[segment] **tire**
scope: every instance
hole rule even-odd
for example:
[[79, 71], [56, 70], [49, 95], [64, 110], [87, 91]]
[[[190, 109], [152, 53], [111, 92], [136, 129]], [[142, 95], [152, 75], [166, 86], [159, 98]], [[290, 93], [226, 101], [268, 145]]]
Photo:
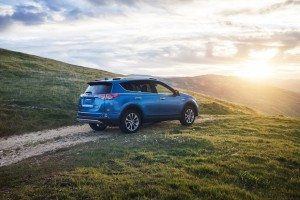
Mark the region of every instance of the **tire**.
[[194, 122], [196, 117], [195, 110], [193, 107], [188, 105], [187, 107], [186, 105], [183, 111], [180, 119], [180, 123], [184, 126], [191, 126]]
[[120, 121], [119, 127], [122, 132], [127, 133], [134, 133], [138, 131], [141, 125], [141, 116], [139, 112], [137, 110], [133, 109], [128, 109], [123, 113], [121, 118]]
[[102, 131], [106, 129], [107, 125], [103, 123], [89, 123], [89, 125], [93, 130], [98, 131]]

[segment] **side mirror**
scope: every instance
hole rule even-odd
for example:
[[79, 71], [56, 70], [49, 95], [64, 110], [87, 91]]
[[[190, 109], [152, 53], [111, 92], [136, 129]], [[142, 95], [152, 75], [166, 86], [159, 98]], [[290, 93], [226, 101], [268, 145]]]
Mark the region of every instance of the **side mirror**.
[[174, 93], [175, 96], [179, 96], [180, 95], [178, 90], [175, 90]]

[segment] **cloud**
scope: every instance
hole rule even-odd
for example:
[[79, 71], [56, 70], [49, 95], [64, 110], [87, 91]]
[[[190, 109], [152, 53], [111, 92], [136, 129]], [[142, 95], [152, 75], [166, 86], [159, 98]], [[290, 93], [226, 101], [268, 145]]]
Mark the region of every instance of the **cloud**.
[[51, 18], [47, 12], [43, 10], [43, 8], [37, 6], [31, 5], [19, 5], [15, 7], [15, 11], [12, 16], [11, 14], [11, 19], [14, 20], [22, 22], [25, 24], [31, 25], [34, 24], [39, 24], [46, 21], [49, 18]]
[[[36, 4], [26, 4], [22, 5], [18, 5], [12, 8], [10, 13], [6, 12], [5, 14], [3, 11], [1, 16], [0, 14], [0, 30], [2, 30], [9, 26], [11, 24], [15, 22], [20, 22], [26, 25], [34, 25], [43, 23], [47, 21], [47, 20], [51, 20], [51, 15], [40, 6]], [[3, 10], [3, 7], [0, 6], [0, 9]]]
[[280, 3], [276, 3], [269, 6], [265, 8], [259, 9], [258, 12], [259, 14], [263, 14], [272, 12], [286, 7], [290, 5], [300, 5], [300, 1], [294, 0], [288, 0]]
[[[8, 7], [0, 4], [0, 30], [3, 30], [9, 26], [16, 22], [20, 22], [26, 25], [35, 25], [49, 23], [58, 23], [62, 21], [68, 21], [79, 20], [86, 17], [89, 18], [96, 18], [100, 16], [120, 15], [124, 15], [122, 9], [112, 4], [113, 1], [89, 1], [77, 0], [79, 1], [69, 0], [64, 1], [56, 0], [33, 0], [29, 1], [26, 1], [26, 3], [22, 4], [11, 5], [12, 13], [8, 14], [4, 12], [4, 9]], [[116, 0], [115, 3], [122, 3], [122, 5], [133, 5], [130, 0], [124, 1]], [[55, 17], [59, 15], [59, 18]]]
[[294, 0], [286, 0], [286, 1], [278, 3], [271, 4], [266, 6], [262, 8], [254, 9], [247, 8], [233, 9], [228, 9], [221, 12], [220, 14], [225, 16], [242, 15], [246, 15], [261, 14], [265, 14], [269, 13], [286, 8], [287, 6], [294, 5], [300, 5], [300, 1]]
[[90, 2], [94, 4], [104, 6], [104, 5], [119, 4], [129, 6], [135, 6], [138, 1], [139, 0], [87, 0]]
[[7, 26], [8, 28], [8, 26], [10, 22], [9, 23], [10, 19], [10, 16], [6, 15], [2, 16], [1, 14], [0, 17], [0, 32], [1, 30], [1, 29], [5, 29]]
[[[282, 69], [289, 65], [300, 66], [299, 55], [292, 52], [297, 52], [300, 45], [299, 13], [295, 7], [299, 4], [298, 1], [270, 1], [252, 0], [251, 5], [241, 0], [227, 0], [231, 3], [221, 1], [147, 0], [93, 0], [26, 0], [24, 4], [19, 1], [11, 1], [16, 3], [0, 4], [0, 28], [7, 30], [0, 32], [0, 39], [1, 47], [25, 52], [68, 62], [125, 74], [136, 73], [147, 73], [157, 75], [175, 75], [179, 73], [186, 75], [220, 72], [229, 73], [243, 64], [248, 59], [251, 52], [267, 51], [272, 48], [279, 52], [269, 62]], [[236, 5], [235, 10], [231, 9], [232, 5]], [[15, 25], [7, 29], [11, 24]]]

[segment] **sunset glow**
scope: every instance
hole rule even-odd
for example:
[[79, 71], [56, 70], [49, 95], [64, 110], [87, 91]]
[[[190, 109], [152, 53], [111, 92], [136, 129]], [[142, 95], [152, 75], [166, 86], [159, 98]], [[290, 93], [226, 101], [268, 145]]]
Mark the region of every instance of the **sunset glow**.
[[270, 78], [272, 75], [271, 68], [269, 62], [277, 53], [277, 49], [270, 49], [266, 50], [258, 51], [253, 51], [249, 53], [249, 58], [245, 63], [245, 64], [241, 66], [240, 71], [239, 69], [235, 74], [243, 78], [251, 79], [256, 80], [262, 80]]
[[251, 63], [251, 66], [249, 62], [249, 65], [241, 68], [242, 69], [235, 74], [241, 77], [249, 79], [258, 80], [263, 80], [268, 78], [271, 76], [269, 67], [265, 65], [262, 64], [264, 63]]

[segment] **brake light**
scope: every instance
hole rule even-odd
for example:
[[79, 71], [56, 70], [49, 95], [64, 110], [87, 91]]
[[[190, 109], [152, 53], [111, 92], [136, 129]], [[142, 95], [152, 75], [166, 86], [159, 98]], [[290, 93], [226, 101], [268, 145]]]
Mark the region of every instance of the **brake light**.
[[119, 96], [121, 94], [115, 93], [112, 93], [108, 94], [100, 94], [99, 97], [104, 100], [111, 100]]

